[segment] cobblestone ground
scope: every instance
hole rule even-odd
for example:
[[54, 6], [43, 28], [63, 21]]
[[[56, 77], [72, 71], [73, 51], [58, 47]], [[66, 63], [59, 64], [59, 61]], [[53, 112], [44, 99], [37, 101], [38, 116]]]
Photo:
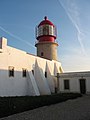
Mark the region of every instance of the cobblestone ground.
[[8, 117], [2, 118], [0, 120], [90, 120], [90, 95], [87, 95], [73, 100], [69, 100], [65, 102], [49, 106], [46, 106], [39, 108], [29, 111], [18, 114], [13, 115]]

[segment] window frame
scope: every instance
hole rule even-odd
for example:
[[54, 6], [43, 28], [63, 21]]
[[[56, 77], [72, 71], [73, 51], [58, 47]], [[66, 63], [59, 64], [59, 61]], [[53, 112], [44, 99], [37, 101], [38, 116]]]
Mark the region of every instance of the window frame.
[[34, 70], [32, 68], [32, 73], [34, 76]]
[[47, 71], [45, 71], [45, 78], [47, 78]]
[[42, 58], [44, 55], [44, 53], [42, 51], [41, 54]]
[[27, 77], [27, 69], [26, 68], [22, 68], [22, 77], [25, 77], [23, 78]]
[[65, 79], [64, 82], [64, 90], [70, 90], [70, 80], [69, 79]]
[[8, 69], [9, 78], [10, 77], [14, 77], [14, 67], [13, 66], [9, 66]]

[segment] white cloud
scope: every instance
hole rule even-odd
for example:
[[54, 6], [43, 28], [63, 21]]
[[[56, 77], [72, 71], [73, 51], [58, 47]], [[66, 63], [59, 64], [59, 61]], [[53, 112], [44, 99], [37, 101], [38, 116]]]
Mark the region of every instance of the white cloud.
[[75, 1], [76, 0], [58, 0], [60, 4], [64, 9], [69, 18], [73, 24], [77, 31], [77, 39], [81, 47], [81, 49], [84, 55], [87, 55], [83, 42], [83, 41], [85, 34], [81, 31], [83, 31], [80, 26], [80, 16], [79, 9]]
[[[81, 12], [76, 2], [76, 0], [58, 0], [60, 5], [63, 7], [68, 17], [73, 24], [75, 28], [77, 31], [77, 38], [78, 42], [80, 45], [80, 47], [77, 47], [77, 46], [74, 48], [73, 49], [71, 45], [70, 47], [70, 51], [69, 49], [68, 52], [61, 57], [62, 66], [65, 72], [66, 71], [90, 71], [90, 51], [89, 47], [88, 49], [86, 45], [88, 44], [89, 46], [89, 41], [87, 39], [87, 30], [86, 32], [83, 28], [82, 30], [83, 26], [81, 26], [82, 21], [82, 17], [81, 19], [80, 14], [82, 11]], [[88, 41], [87, 43], [85, 42]]]

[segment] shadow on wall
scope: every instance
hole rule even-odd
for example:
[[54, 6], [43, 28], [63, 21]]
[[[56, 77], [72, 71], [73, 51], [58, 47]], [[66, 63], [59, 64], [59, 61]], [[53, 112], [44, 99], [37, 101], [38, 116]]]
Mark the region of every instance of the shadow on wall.
[[45, 74], [43, 69], [41, 68], [40, 67], [37, 60], [36, 59], [35, 66], [35, 76], [34, 76], [40, 92], [40, 95], [50, 95], [51, 94], [50, 90], [47, 79], [45, 78]]
[[[48, 75], [46, 79], [45, 74], [44, 72], [43, 74], [43, 70], [39, 67], [38, 66], [33, 70], [22, 69], [22, 71], [15, 71], [15, 68], [13, 67], [10, 68], [9, 66], [8, 70], [4, 70], [0, 69], [0, 96], [27, 96], [25, 95], [33, 96], [46, 95], [50, 95], [52, 92], [50, 90], [50, 83], [48, 83]], [[54, 89], [55, 91], [55, 87]], [[54, 90], [54, 94], [55, 92]], [[53, 79], [53, 76], [52, 77]]]
[[27, 75], [27, 71], [22, 69], [22, 71], [16, 71], [12, 68], [13, 69], [4, 70], [0, 69], [0, 96], [22, 96], [31, 95], [32, 97], [33, 90], [29, 83]]

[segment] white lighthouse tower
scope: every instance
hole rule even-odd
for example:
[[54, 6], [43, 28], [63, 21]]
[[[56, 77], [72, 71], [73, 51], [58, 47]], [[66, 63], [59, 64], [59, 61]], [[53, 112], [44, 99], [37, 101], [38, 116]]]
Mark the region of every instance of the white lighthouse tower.
[[36, 27], [36, 37], [37, 41], [35, 45], [37, 48], [37, 56], [51, 60], [57, 60], [57, 47], [58, 45], [55, 41], [55, 40], [57, 36], [56, 37], [57, 32], [56, 34], [56, 28], [54, 24], [50, 21], [48, 20], [46, 16], [45, 16], [43, 21], [39, 22], [41, 23]]

